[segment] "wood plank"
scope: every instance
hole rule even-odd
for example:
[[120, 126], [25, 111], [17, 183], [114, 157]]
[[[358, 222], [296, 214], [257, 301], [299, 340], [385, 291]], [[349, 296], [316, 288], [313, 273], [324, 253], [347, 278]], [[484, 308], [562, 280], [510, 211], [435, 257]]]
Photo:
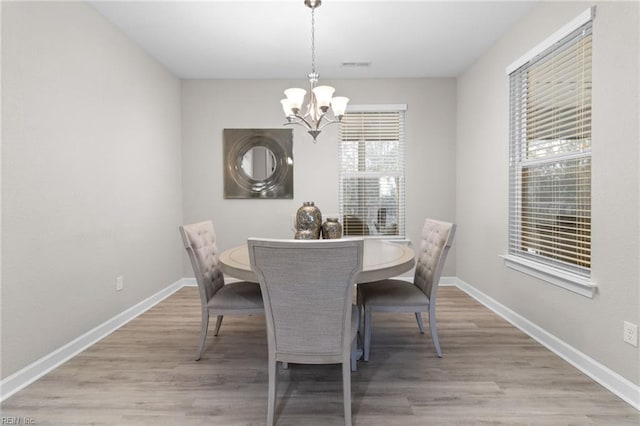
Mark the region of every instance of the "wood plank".
[[[371, 360], [367, 363], [361, 362], [352, 377], [354, 425], [492, 424], [561, 425], [571, 424], [640, 425], [640, 413], [620, 399], [456, 288], [444, 287], [439, 290], [438, 323], [444, 358], [437, 359], [429, 334], [420, 335], [413, 315], [374, 313]], [[207, 349], [201, 361], [193, 361], [199, 335], [200, 311], [197, 289], [186, 287], [3, 403], [2, 416], [34, 419], [36, 425], [258, 425], [266, 422], [267, 360], [265, 321], [261, 316], [225, 318], [219, 337], [209, 336]], [[291, 366], [288, 370], [279, 369], [278, 425], [343, 425], [341, 369], [339, 365]]]

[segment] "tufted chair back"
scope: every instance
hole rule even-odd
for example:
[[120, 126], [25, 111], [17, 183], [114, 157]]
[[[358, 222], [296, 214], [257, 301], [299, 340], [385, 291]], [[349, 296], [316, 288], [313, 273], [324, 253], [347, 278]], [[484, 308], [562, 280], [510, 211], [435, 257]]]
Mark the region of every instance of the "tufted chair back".
[[414, 279], [414, 284], [423, 291], [432, 303], [434, 302], [441, 273], [450, 247], [454, 237], [456, 226], [455, 224], [433, 220], [434, 219], [426, 219], [424, 223], [420, 245], [416, 253], [417, 258], [417, 262]]
[[219, 265], [218, 251], [216, 245], [216, 239], [212, 221], [205, 221], [188, 225], [180, 226], [180, 230], [185, 248], [189, 256], [198, 285], [203, 306], [206, 307], [208, 302], [219, 289], [224, 286], [224, 277]]

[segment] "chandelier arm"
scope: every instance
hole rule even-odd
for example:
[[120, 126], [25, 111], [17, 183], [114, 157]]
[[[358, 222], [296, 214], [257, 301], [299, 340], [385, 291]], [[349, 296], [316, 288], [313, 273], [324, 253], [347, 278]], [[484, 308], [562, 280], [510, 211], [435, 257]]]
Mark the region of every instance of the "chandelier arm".
[[318, 127], [317, 126], [317, 130], [321, 130], [328, 125], [333, 124], [341, 122], [340, 121], [336, 119], [332, 120], [325, 118], [325, 123]]
[[317, 123], [313, 124], [300, 115], [295, 115], [295, 121], [289, 121], [283, 125], [295, 124], [300, 126], [305, 127], [309, 130], [321, 130], [328, 125], [340, 122], [340, 120], [327, 118], [326, 114], [323, 114], [317, 122]]
[[309, 129], [313, 129], [314, 127], [310, 122], [306, 120], [303, 116], [299, 115], [296, 114], [295, 116], [299, 121], [298, 120], [297, 124], [303, 125], [300, 121], [304, 123], [304, 127], [305, 126]]
[[328, 123], [329, 125], [331, 121], [326, 115], [326, 113], [322, 113], [321, 115], [315, 124], [315, 128], [316, 130], [320, 130], [326, 126]]
[[295, 119], [286, 123], [283, 123], [286, 125], [295, 124], [305, 128], [309, 130], [312, 130], [316, 128], [310, 124], [305, 118], [299, 115], [294, 115]]
[[327, 113], [322, 113], [322, 114], [319, 118], [315, 124], [315, 130], [321, 131], [319, 130], [321, 130], [325, 127], [330, 124], [334, 124], [340, 121], [336, 119], [330, 119], [327, 115]]
[[307, 128], [308, 127], [298, 121], [293, 121], [291, 122], [287, 122], [282, 125], [297, 125], [305, 128], [306, 130]]

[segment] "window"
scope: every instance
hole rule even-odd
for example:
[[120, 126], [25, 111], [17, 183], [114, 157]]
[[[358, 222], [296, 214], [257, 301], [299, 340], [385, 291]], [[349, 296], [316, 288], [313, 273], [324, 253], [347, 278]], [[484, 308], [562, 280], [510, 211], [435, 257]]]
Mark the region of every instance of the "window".
[[377, 236], [387, 238], [405, 238], [405, 211], [404, 188], [405, 184], [404, 133], [404, 118], [406, 106], [392, 106], [351, 107], [343, 117], [340, 127], [339, 168], [339, 213], [343, 223], [344, 236], [352, 235]]
[[526, 62], [509, 73], [510, 87], [509, 229], [509, 255], [564, 275], [589, 280], [591, 265], [591, 48], [592, 31], [591, 10], [581, 23], [563, 31], [563, 36], [544, 48]]

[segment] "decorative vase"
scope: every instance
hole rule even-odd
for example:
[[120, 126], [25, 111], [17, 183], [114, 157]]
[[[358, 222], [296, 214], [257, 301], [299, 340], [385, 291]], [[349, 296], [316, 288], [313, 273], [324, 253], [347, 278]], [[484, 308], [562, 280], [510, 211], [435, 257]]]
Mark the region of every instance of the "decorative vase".
[[[295, 238], [298, 239], [319, 239], [321, 234], [322, 224], [322, 218], [320, 210], [315, 205], [313, 201], [303, 202], [303, 205], [297, 210], [296, 217], [296, 233]], [[309, 232], [301, 232], [303, 231], [309, 231], [312, 237], [309, 238]]]
[[313, 230], [297, 230], [295, 234], [295, 239], [302, 239], [304, 240], [317, 239]]
[[338, 218], [327, 218], [325, 222], [323, 223], [322, 228], [322, 235], [324, 239], [338, 239], [342, 237], [342, 226], [338, 220]]

